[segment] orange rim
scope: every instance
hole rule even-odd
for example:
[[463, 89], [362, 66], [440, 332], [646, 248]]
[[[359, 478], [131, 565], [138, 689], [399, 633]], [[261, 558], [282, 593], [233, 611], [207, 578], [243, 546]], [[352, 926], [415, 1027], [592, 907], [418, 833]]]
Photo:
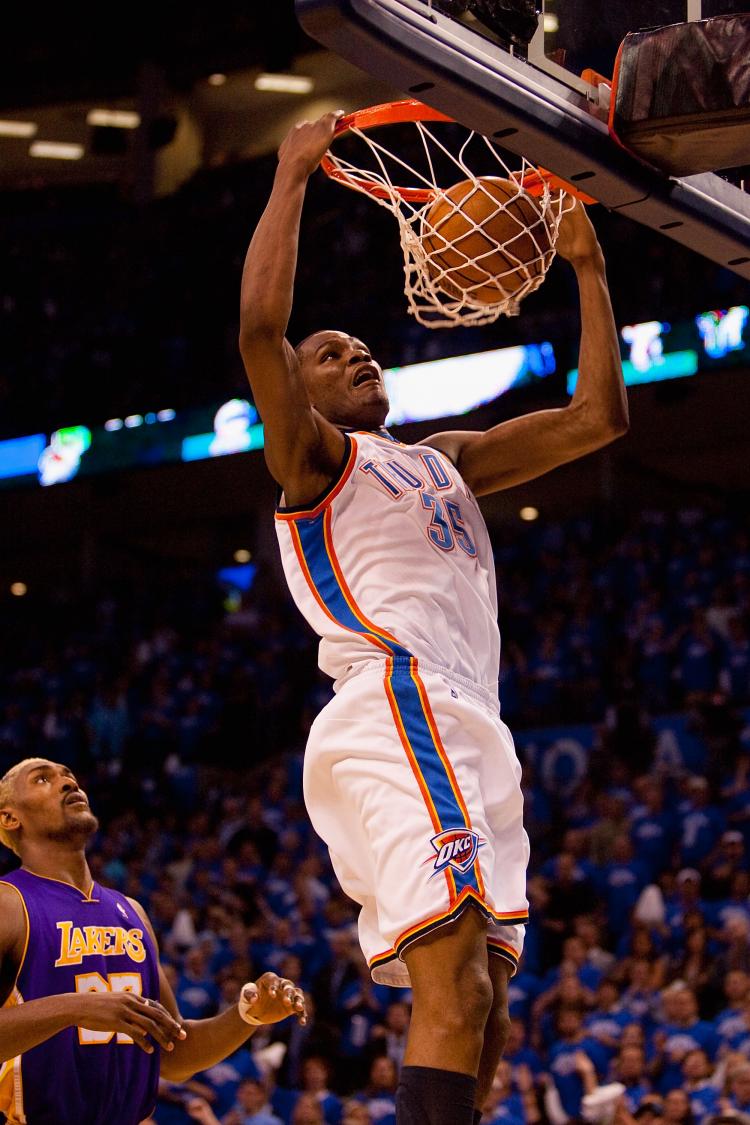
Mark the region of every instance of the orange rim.
[[[414, 99], [404, 99], [358, 110], [339, 119], [335, 129], [334, 140], [354, 129], [365, 131], [384, 126], [409, 122], [432, 121], [455, 124], [455, 119]], [[433, 201], [438, 196], [438, 189], [394, 186], [390, 189], [339, 168], [327, 152], [320, 162], [320, 167], [329, 178], [351, 189], [363, 191], [377, 199], [389, 199], [394, 191], [407, 202], [424, 203]], [[533, 196], [541, 196], [546, 182], [555, 190], [562, 190], [586, 204], [594, 204], [596, 200], [581, 192], [568, 182], [543, 168], [536, 168], [526, 173], [519, 181], [524, 190]]]
[[[453, 123], [454, 119], [414, 99], [406, 99], [363, 109], [344, 116], [337, 123], [334, 135], [335, 139], [355, 128], [364, 131], [383, 126], [408, 122], [433, 121]], [[380, 200], [390, 198], [391, 193], [389, 189], [339, 169], [327, 152], [320, 163], [321, 169], [332, 179], [352, 189], [364, 191]], [[424, 203], [432, 201], [436, 196], [436, 189], [393, 186], [393, 190], [405, 200], [411, 202]]]

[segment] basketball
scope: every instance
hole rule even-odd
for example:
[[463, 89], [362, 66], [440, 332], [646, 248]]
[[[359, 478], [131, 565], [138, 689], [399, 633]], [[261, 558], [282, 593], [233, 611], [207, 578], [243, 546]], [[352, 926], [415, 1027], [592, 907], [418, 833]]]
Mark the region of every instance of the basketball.
[[492, 305], [514, 296], [530, 282], [540, 283], [554, 254], [548, 227], [543, 218], [541, 208], [511, 180], [497, 177], [484, 177], [477, 180], [464, 180], [443, 191], [425, 216], [421, 242], [427, 254], [427, 268], [431, 278], [442, 291], [455, 298], [464, 298], [475, 304]]

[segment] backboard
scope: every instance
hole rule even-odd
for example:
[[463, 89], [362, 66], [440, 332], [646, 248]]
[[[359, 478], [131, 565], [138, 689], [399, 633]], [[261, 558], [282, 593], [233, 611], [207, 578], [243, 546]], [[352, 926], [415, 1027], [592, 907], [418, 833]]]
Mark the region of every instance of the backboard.
[[455, 18], [438, 9], [439, 0], [296, 0], [297, 15], [308, 34], [356, 65], [457, 119], [464, 125], [501, 142], [508, 151], [527, 158], [575, 184], [610, 209], [622, 213], [750, 279], [750, 180], [745, 184], [738, 173], [707, 173], [676, 179], [654, 171], [623, 149], [610, 137], [607, 124], [607, 89], [595, 75], [610, 78], [617, 48], [627, 31], [748, 10], [748, 4], [729, 0], [634, 0], [606, 5], [599, 0], [542, 0], [537, 30], [524, 53], [510, 47], [470, 14]]

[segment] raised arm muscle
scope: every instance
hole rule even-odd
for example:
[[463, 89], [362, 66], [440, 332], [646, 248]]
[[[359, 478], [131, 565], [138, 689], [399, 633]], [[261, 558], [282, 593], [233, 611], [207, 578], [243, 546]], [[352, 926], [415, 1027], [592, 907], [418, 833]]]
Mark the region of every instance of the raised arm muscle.
[[339, 464], [343, 451], [343, 436], [313, 409], [301, 375], [297, 356], [285, 336], [291, 311], [298, 250], [299, 228], [307, 181], [330, 142], [335, 124], [335, 115], [329, 114], [316, 123], [298, 126], [283, 143], [271, 197], [250, 243], [243, 271], [240, 316], [240, 349], [257, 408], [264, 423], [266, 459], [271, 473], [287, 492], [310, 492], [310, 499], [326, 486]]

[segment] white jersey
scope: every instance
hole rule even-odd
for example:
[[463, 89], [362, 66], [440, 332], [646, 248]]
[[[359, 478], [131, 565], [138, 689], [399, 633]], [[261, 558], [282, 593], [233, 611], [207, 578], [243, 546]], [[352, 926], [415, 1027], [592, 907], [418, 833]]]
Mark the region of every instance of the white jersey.
[[320, 669], [339, 681], [376, 657], [414, 657], [479, 685], [496, 699], [500, 650], [494, 563], [487, 529], [476, 500], [449, 459], [427, 445], [405, 445], [385, 433], [357, 432], [348, 435], [340, 473], [316, 503], [299, 508], [278, 507], [276, 521], [283, 565], [292, 596], [303, 615], [321, 638], [319, 658]]

